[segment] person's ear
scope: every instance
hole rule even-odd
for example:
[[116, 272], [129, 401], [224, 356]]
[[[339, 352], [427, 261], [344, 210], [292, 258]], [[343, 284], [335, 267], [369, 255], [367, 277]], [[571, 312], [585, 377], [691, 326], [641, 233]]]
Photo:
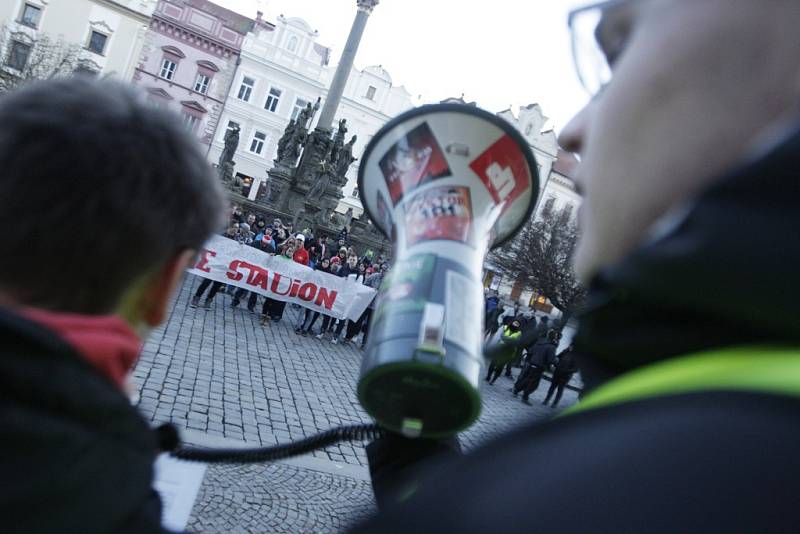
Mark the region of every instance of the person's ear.
[[159, 325], [165, 321], [168, 309], [172, 301], [175, 292], [183, 276], [185, 270], [196, 256], [196, 251], [190, 250], [184, 250], [171, 258], [157, 271], [152, 274], [148, 284], [141, 296], [140, 305], [140, 318], [151, 328]]

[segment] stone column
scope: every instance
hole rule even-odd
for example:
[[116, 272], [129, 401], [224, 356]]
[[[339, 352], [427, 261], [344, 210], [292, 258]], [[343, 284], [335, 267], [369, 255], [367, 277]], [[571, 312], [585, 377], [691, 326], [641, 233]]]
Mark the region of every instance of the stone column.
[[318, 129], [330, 130], [347, 81], [369, 16], [380, 0], [357, 0], [358, 10], [336, 71], [328, 93], [317, 125]]

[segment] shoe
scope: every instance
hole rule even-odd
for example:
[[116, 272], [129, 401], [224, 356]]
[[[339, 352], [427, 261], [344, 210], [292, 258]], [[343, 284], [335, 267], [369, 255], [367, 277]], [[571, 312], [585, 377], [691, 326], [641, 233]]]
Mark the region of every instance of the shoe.
[[233, 299], [230, 305], [231, 308], [235, 308], [239, 306], [240, 301], [236, 299]]
[[194, 308], [197, 308], [199, 304], [199, 301], [200, 297], [198, 296], [193, 296], [190, 302], [190, 306]]
[[514, 376], [510, 374], [506, 374], [508, 375], [504, 375], [508, 378], [512, 380], [514, 380]]
[[522, 400], [522, 402], [528, 405], [532, 405], [532, 404], [528, 398], [523, 397]]
[[301, 330], [300, 334], [301, 336], [306, 337], [310, 334], [310, 332], [306, 330]]
[[295, 334], [301, 334], [302, 330], [300, 327], [298, 327], [294, 329]]
[[206, 299], [203, 305], [203, 308], [207, 310], [211, 309], [211, 300]]
[[335, 338], [332, 338], [331, 342], [334, 344], [338, 344], [338, 338], [334, 337]]
[[320, 333], [314, 336], [317, 339], [323, 339], [324, 335], [324, 333]]
[[255, 313], [255, 308], [253, 307], [248, 306], [247, 308], [250, 313]]
[[260, 321], [261, 326], [264, 326], [268, 324], [269, 322], [269, 316], [267, 315], [262, 315]]

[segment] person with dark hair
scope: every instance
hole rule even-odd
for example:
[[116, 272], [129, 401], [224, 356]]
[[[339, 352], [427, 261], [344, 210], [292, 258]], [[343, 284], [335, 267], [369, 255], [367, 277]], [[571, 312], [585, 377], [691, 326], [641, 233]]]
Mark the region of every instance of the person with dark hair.
[[[31, 83], [0, 97], [0, 225], [9, 231], [0, 232], [0, 388], [2, 392], [2, 432], [0, 459], [4, 480], [0, 501], [5, 532], [161, 532], [161, 505], [153, 487], [153, 463], [159, 451], [159, 439], [128, 399], [128, 378], [148, 331], [164, 321], [183, 274], [210, 235], [225, 223], [221, 189], [195, 139], [187, 135], [177, 115], [147, 105], [145, 95], [115, 81], [79, 77]], [[58, 228], [62, 239], [40, 239]], [[31, 203], [44, 207], [32, 215]]]
[[556, 330], [550, 329], [547, 334], [545, 339], [540, 339], [533, 347], [527, 358], [524, 368], [514, 385], [512, 389], [514, 397], [521, 391], [523, 392], [522, 402], [530, 404], [529, 397], [538, 387], [543, 374], [546, 371], [555, 363], [555, 353], [557, 346], [557, 342], [558, 334]]
[[[363, 266], [359, 266], [358, 261], [358, 257], [354, 252], [348, 256], [347, 264], [335, 274], [340, 277], [345, 278], [350, 281], [362, 284], [364, 281]], [[352, 322], [347, 319], [339, 319], [337, 323], [331, 340], [333, 344], [337, 344], [342, 332], [347, 324]], [[345, 341], [349, 341], [349, 338], [345, 337]]]
[[[207, 310], [211, 308], [212, 302], [216, 295], [225, 286], [224, 282], [214, 281], [208, 278], [203, 278], [200, 283], [195, 293], [190, 301], [190, 307], [197, 308], [200, 304], [200, 300], [207, 289], [209, 289], [202, 307]], [[238, 239], [238, 230], [237, 232], [238, 223], [231, 223], [222, 235], [227, 238], [234, 240]]]
[[[268, 297], [265, 297], [262, 307], [262, 312], [260, 322], [261, 326], [266, 326], [271, 321], [276, 324], [282, 319], [286, 304], [286, 302]], [[275, 257], [287, 260], [292, 261], [296, 248], [296, 242], [294, 238], [288, 238], [282, 246], [281, 253]]]
[[553, 393], [556, 393], [551, 407], [555, 408], [562, 396], [565, 388], [578, 368], [571, 344], [557, 356], [557, 361], [553, 373], [550, 387], [542, 404], [547, 405]]
[[[303, 320], [301, 324], [295, 329], [295, 333], [306, 336], [312, 332], [313, 325], [315, 324], [321, 313], [307, 308], [304, 311]], [[322, 258], [315, 267], [315, 270], [325, 273], [330, 273], [330, 260], [327, 258]], [[329, 319], [327, 315], [324, 318]]]

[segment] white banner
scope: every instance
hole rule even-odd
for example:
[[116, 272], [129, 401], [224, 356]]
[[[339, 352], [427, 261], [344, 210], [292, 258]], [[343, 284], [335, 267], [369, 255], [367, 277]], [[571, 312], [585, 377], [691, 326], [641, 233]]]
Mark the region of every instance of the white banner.
[[335, 318], [357, 320], [373, 299], [377, 291], [362, 284], [315, 270], [284, 257], [270, 255], [257, 249], [220, 236], [213, 236], [206, 244], [193, 268], [188, 269], [189, 273], [249, 290], [276, 300], [295, 303]]

